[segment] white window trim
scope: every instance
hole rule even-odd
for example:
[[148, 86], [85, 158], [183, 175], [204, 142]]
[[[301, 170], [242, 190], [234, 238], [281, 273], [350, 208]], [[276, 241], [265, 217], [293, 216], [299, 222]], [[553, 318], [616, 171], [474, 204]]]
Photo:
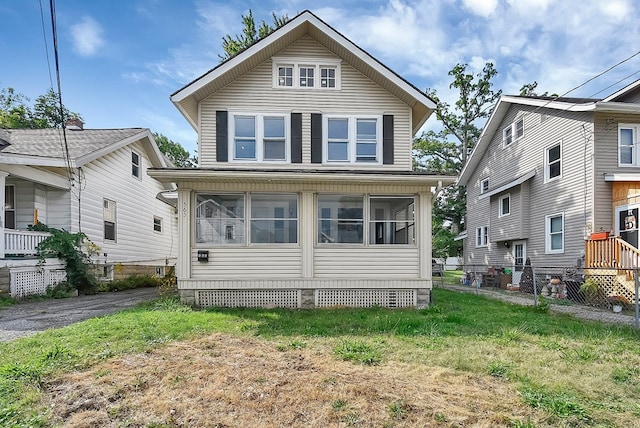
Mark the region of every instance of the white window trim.
[[[153, 229], [154, 233], [162, 234], [163, 232], [163, 220], [162, 218], [157, 216], [153, 216]], [[160, 230], [156, 230], [156, 221], [160, 222], [159, 223]]]
[[[631, 167], [640, 167], [640, 137], [639, 139], [640, 131], [640, 124], [618, 123], [617, 146], [617, 163], [618, 167], [626, 168]], [[620, 134], [622, 129], [631, 129], [633, 134], [632, 137], [634, 142], [632, 146], [624, 146], [627, 147], [632, 147], [632, 164], [623, 164], [619, 161], [621, 160], [620, 153], [620, 148], [622, 147], [620, 144]]]
[[[131, 160], [132, 172], [131, 176], [139, 180], [142, 180], [142, 156], [137, 151], [133, 150], [130, 152], [132, 153]], [[133, 174], [133, 166], [135, 165], [133, 161], [133, 157], [134, 153], [138, 158], [138, 164], [136, 165], [138, 168], [138, 175]]]
[[[110, 199], [104, 198], [103, 201], [103, 241], [113, 242], [117, 242], [117, 202]], [[105, 226], [105, 222], [113, 223], [114, 227], [114, 238], [112, 239], [105, 237], [105, 232], [104, 228]], [[107, 209], [113, 212], [113, 218], [107, 218], [105, 215]], [[105, 201], [109, 205], [113, 204], [113, 208], [105, 207]]]
[[479, 248], [488, 247], [488, 226], [481, 226], [476, 228], [475, 243], [476, 248]]
[[[228, 127], [228, 150], [231, 155], [229, 161], [232, 163], [253, 163], [257, 162], [279, 164], [283, 164], [290, 163], [291, 155], [291, 135], [290, 114], [281, 112], [275, 113], [267, 113], [245, 112], [237, 111], [235, 112], [229, 112]], [[285, 160], [264, 160], [264, 117], [284, 117], [285, 145]], [[256, 156], [254, 159], [244, 158], [236, 158], [235, 131], [235, 116], [253, 116], [256, 120]]]
[[[511, 207], [510, 194], [505, 194], [507, 195], [504, 195], [499, 198], [498, 211], [498, 217], [505, 217], [510, 215], [511, 211]], [[503, 200], [505, 200], [506, 198], [509, 202], [509, 212], [505, 213], [503, 211]]]
[[[565, 235], [566, 231], [565, 224], [565, 216], [564, 212], [547, 215], [545, 218], [545, 254], [563, 254], [565, 247]], [[551, 249], [551, 218], [562, 217], [562, 249]]]
[[[378, 165], [382, 165], [382, 131], [383, 133], [382, 125], [383, 119], [381, 115], [323, 115], [322, 132], [322, 145], [323, 164], [328, 164], [332, 165], [339, 164]], [[328, 123], [329, 119], [348, 119], [348, 161], [336, 160], [328, 160]], [[357, 119], [376, 119], [376, 161], [366, 162], [356, 160], [357, 148]]]
[[[563, 175], [562, 173], [563, 167], [563, 147], [562, 140], [548, 146], [544, 150], [544, 183], [552, 182], [561, 179]], [[550, 149], [552, 149], [558, 145], [560, 149], [560, 156], [559, 160], [560, 164], [560, 173], [558, 176], [551, 178], [550, 176], [549, 153]]]
[[[274, 89], [280, 89], [289, 90], [293, 89], [312, 90], [341, 90], [341, 60], [329, 58], [307, 58], [285, 57], [272, 57], [272, 85]], [[278, 68], [283, 66], [293, 66], [293, 86], [278, 86]], [[335, 87], [321, 87], [320, 82], [320, 74], [321, 68], [335, 68], [336, 72], [336, 82]], [[300, 86], [300, 68], [314, 68], [314, 87]]]
[[[502, 144], [503, 148], [510, 146], [514, 143], [523, 138], [525, 133], [524, 130], [524, 116], [516, 118], [514, 122], [503, 128], [502, 140]], [[520, 121], [522, 124], [522, 135], [520, 136], [517, 135], [518, 126], [517, 126]], [[511, 131], [511, 142], [507, 143], [506, 135], [507, 131]]]
[[[483, 194], [489, 191], [490, 187], [489, 178], [485, 178], [480, 181], [480, 194]], [[487, 188], [485, 191], [484, 187], [484, 183], [486, 182], [487, 184]]]

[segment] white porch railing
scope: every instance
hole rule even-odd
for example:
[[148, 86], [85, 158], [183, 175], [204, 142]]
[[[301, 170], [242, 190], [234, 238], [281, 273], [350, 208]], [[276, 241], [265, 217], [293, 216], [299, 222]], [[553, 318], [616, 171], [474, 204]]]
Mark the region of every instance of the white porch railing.
[[51, 234], [47, 232], [25, 231], [6, 229], [4, 231], [4, 253], [7, 255], [37, 255], [37, 251], [36, 249], [39, 244]]

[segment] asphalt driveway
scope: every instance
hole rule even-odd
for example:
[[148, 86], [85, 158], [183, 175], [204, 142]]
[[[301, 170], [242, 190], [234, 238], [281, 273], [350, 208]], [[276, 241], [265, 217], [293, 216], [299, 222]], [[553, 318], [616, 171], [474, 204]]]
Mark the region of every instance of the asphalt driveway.
[[158, 297], [157, 288], [142, 288], [138, 289], [61, 299], [52, 299], [22, 302], [0, 310], [0, 343], [27, 336], [52, 328], [58, 328], [87, 319], [101, 316], [119, 311], [123, 309], [132, 307], [141, 302], [147, 301]]

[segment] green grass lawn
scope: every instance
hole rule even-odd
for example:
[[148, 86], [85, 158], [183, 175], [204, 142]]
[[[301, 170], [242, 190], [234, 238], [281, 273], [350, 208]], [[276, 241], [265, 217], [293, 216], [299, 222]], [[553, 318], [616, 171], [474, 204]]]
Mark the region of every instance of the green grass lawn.
[[55, 375], [89, 367], [111, 357], [145, 351], [171, 341], [181, 340], [216, 332], [256, 336], [291, 343], [322, 342], [334, 347], [335, 354], [346, 353], [357, 359], [358, 355], [349, 344], [356, 344], [366, 351], [362, 360], [395, 361], [445, 367], [464, 372], [495, 377], [513, 386], [526, 404], [548, 414], [548, 426], [639, 426], [640, 416], [640, 332], [627, 327], [600, 324], [487, 299], [481, 296], [434, 289], [434, 305], [427, 310], [349, 309], [296, 310], [266, 309], [222, 309], [195, 311], [166, 298], [110, 316], [90, 320], [8, 343], [0, 343], [0, 426], [47, 426], [48, 410], [41, 401], [42, 390]]

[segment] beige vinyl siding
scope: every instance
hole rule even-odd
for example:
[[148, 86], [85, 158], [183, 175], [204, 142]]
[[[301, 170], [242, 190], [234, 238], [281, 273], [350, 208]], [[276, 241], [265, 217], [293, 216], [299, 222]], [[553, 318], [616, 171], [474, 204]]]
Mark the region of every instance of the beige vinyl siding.
[[640, 173], [640, 167], [618, 167], [618, 127], [620, 123], [627, 124], [640, 123], [640, 115], [596, 113], [595, 118], [595, 170], [593, 181], [596, 197], [594, 205], [595, 211], [594, 231], [605, 230], [615, 230], [615, 219], [612, 204], [613, 199], [612, 184], [604, 181], [604, 173]]
[[[420, 270], [420, 247], [411, 245], [325, 245], [317, 243], [317, 217], [316, 194], [394, 195], [415, 196], [416, 224], [416, 239], [420, 245], [422, 228], [430, 226], [430, 209], [423, 207], [419, 194], [430, 204], [430, 195], [424, 186], [379, 185], [362, 185], [347, 183], [291, 183], [235, 181], [231, 182], [209, 181], [187, 181], [177, 183], [180, 189], [203, 193], [232, 192], [295, 193], [299, 195], [298, 216], [298, 244], [215, 246], [207, 244], [195, 244], [194, 228], [180, 237], [182, 241], [189, 239], [191, 278], [223, 279], [228, 278], [268, 279], [272, 278], [334, 278], [349, 279], [360, 278], [411, 279], [428, 278], [429, 274]], [[197, 262], [197, 250], [209, 250], [209, 262]], [[430, 242], [421, 242], [428, 247], [428, 254], [421, 257], [429, 259], [431, 253]], [[190, 216], [194, 219], [193, 202], [194, 194], [192, 194]]]
[[417, 278], [419, 274], [419, 256], [417, 247], [394, 246], [390, 248], [386, 246], [377, 247], [341, 248], [337, 246], [325, 247], [327, 248], [317, 247], [314, 251], [314, 276], [318, 278], [347, 278], [351, 277], [364, 278]]
[[[500, 236], [500, 227], [507, 227], [505, 223], [497, 222], [497, 206], [493, 210], [488, 199], [497, 199], [498, 195], [478, 201], [480, 180], [486, 177], [490, 178], [490, 190], [506, 184], [535, 169], [537, 174], [528, 181], [528, 201], [528, 213], [523, 211], [521, 219], [528, 218], [529, 224], [522, 223], [524, 237], [528, 236], [527, 255], [534, 264], [574, 265], [584, 251], [585, 225], [593, 221], [592, 158], [593, 130], [590, 113], [576, 113], [546, 109], [538, 109], [528, 106], [512, 105], [492, 139], [468, 185], [468, 228], [467, 261], [500, 265], [510, 260], [506, 250], [492, 243], [486, 248], [475, 248], [475, 227], [485, 225], [490, 217], [490, 234], [492, 238]], [[545, 255], [545, 216], [562, 212], [565, 214], [565, 248], [563, 254]], [[562, 178], [545, 184], [545, 149], [561, 141], [562, 153]], [[520, 117], [524, 118], [524, 136], [507, 147], [502, 147], [502, 129]], [[547, 120], [542, 120], [541, 114], [549, 114]], [[520, 221], [514, 216], [512, 221]]]
[[[376, 165], [358, 164], [324, 166], [333, 169], [383, 169], [412, 170], [411, 155], [412, 136], [411, 131], [411, 110], [409, 106], [383, 89], [345, 62], [341, 63], [341, 90], [273, 88], [272, 69], [272, 61], [268, 60], [200, 103], [200, 167], [216, 167], [215, 143], [216, 135], [215, 114], [217, 110], [226, 110], [230, 112], [265, 113], [285, 113], [298, 112], [303, 113], [303, 164], [295, 164], [296, 168], [318, 168], [319, 164], [310, 164], [310, 113], [355, 115], [360, 114], [382, 115], [389, 114], [394, 115], [394, 153], [395, 163], [391, 165]], [[337, 58], [332, 53], [309, 37], [305, 36], [286, 49], [278, 53], [276, 56], [308, 58]], [[261, 163], [242, 163], [232, 162], [233, 166], [244, 165], [263, 168], [282, 168], [283, 164]]]
[[[142, 145], [137, 143], [112, 152], [87, 164], [82, 167], [86, 186], [81, 195], [82, 223], [82, 231], [96, 244], [101, 248], [100, 262], [104, 262], [103, 253], [107, 253], [107, 262], [135, 263], [139, 262], [160, 263], [164, 265], [164, 259], [177, 256], [177, 239], [175, 235], [176, 223], [174, 209], [156, 198], [157, 193], [164, 189], [160, 183], [146, 174], [146, 170], [149, 165], [149, 160]], [[103, 198], [116, 202], [116, 242], [104, 240], [103, 223]], [[133, 148], [140, 156], [142, 167], [140, 180], [131, 174], [131, 152]], [[153, 216], [161, 217], [163, 221], [163, 233], [158, 233], [153, 231]]]
[[191, 250], [191, 278], [196, 279], [210, 278], [223, 279], [239, 278], [244, 279], [293, 278], [300, 278], [302, 274], [302, 248], [285, 248], [274, 246], [256, 246], [239, 248], [227, 247], [209, 249], [209, 262], [197, 262], [197, 249]]

